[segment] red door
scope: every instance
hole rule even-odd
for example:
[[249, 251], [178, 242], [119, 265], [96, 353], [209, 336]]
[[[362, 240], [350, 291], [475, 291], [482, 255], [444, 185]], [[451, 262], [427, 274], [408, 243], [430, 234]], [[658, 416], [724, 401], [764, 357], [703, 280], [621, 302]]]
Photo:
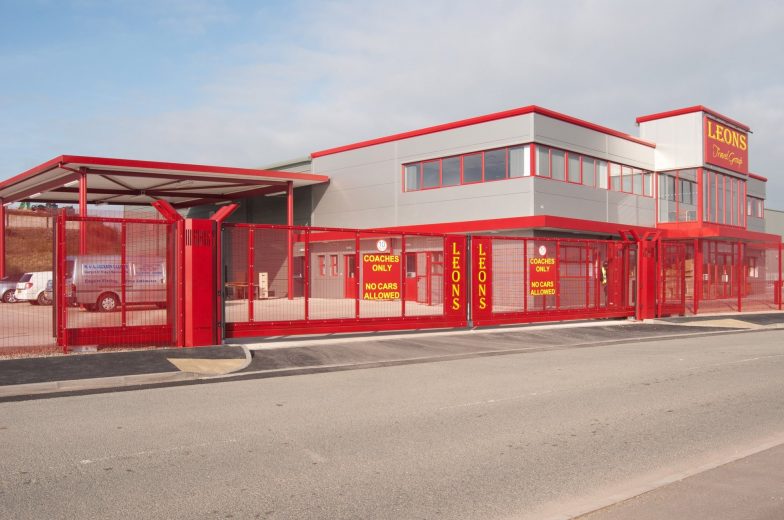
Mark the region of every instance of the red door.
[[356, 261], [357, 257], [356, 254], [348, 254], [344, 256], [345, 267], [344, 274], [344, 297], [347, 298], [354, 299], [357, 297], [356, 270]]

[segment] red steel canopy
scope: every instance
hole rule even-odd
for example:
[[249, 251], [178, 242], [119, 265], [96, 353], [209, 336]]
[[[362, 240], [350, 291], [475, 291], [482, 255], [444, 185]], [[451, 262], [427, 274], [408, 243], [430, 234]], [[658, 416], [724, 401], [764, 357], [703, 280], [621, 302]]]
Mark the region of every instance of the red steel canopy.
[[94, 157], [62, 155], [0, 183], [0, 203], [5, 204], [21, 201], [126, 205], [148, 205], [157, 200], [165, 200], [177, 208], [235, 200], [242, 198], [283, 192], [298, 187], [328, 182], [330, 177], [322, 175], [243, 168]]

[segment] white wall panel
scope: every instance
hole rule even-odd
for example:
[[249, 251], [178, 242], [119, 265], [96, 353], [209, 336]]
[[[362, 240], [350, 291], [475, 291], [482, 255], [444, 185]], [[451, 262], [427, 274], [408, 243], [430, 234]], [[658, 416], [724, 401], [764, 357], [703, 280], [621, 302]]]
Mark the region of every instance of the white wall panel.
[[640, 138], [656, 142], [655, 159], [655, 170], [660, 171], [701, 166], [703, 162], [703, 121], [701, 112], [697, 112], [640, 123]]

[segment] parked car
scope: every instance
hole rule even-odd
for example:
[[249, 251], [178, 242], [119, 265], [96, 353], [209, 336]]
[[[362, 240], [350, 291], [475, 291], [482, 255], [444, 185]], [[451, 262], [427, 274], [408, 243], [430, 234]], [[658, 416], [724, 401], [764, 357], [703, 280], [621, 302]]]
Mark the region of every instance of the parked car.
[[13, 303], [17, 302], [15, 295], [15, 290], [20, 277], [18, 275], [14, 276], [7, 276], [0, 279], [0, 301], [7, 303]]
[[45, 271], [41, 272], [34, 272], [26, 273], [21, 277], [16, 286], [15, 296], [17, 300], [26, 301], [33, 305], [52, 305], [52, 298], [47, 298], [46, 291], [47, 284], [53, 279], [52, 271]]
[[47, 283], [44, 293], [45, 299], [49, 301], [50, 303], [54, 301], [53, 292], [53, 281], [50, 279]]
[[110, 312], [120, 309], [122, 293], [122, 272], [125, 271], [125, 305], [148, 305], [153, 304], [160, 308], [165, 308], [167, 300], [166, 262], [164, 258], [152, 256], [129, 256], [123, 265], [121, 257], [117, 255], [85, 255], [66, 258], [66, 299], [72, 305], [83, 306], [87, 311]]

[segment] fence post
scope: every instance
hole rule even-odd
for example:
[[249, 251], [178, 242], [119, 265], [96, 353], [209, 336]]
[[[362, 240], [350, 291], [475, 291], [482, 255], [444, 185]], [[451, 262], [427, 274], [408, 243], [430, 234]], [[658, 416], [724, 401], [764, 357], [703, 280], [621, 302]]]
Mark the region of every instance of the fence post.
[[5, 275], [5, 265], [6, 249], [5, 242], [6, 220], [6, 214], [5, 205], [3, 199], [0, 199], [0, 278], [3, 278]]

